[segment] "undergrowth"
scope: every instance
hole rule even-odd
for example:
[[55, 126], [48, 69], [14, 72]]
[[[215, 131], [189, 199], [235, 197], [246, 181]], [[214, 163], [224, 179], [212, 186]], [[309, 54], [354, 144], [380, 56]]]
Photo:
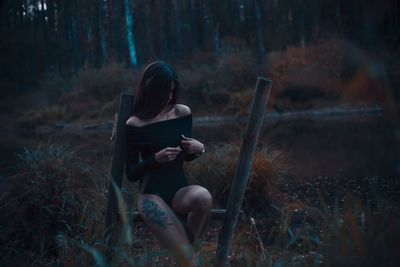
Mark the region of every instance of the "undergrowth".
[[[235, 48], [227, 46], [216, 56], [194, 55], [191, 61], [171, 63], [176, 67], [182, 86], [181, 97], [179, 101], [190, 106], [194, 114], [201, 115], [220, 114], [231, 115], [247, 115], [253, 94], [257, 76], [263, 76], [272, 80], [273, 84], [268, 109], [280, 112], [295, 110], [316, 109], [337, 106], [362, 106], [378, 104], [388, 106], [392, 99], [389, 77], [383, 64], [369, 56], [367, 52], [344, 40], [336, 39], [322, 39], [303, 47], [293, 46], [281, 51], [274, 51], [267, 54], [262, 60], [246, 47]], [[62, 80], [69, 88], [56, 89], [47, 108], [28, 109], [22, 113], [17, 123], [18, 127], [33, 128], [48, 124], [56, 124], [60, 122], [79, 122], [112, 120], [113, 116], [116, 111], [120, 92], [134, 93], [139, 72], [116, 62], [98, 69], [85, 69], [69, 78], [63, 77]], [[55, 79], [49, 77], [50, 73], [42, 78], [49, 81], [56, 80], [55, 86], [60, 83], [59, 74], [54, 73]], [[42, 82], [42, 90], [49, 92], [53, 83]]]
[[[61, 266], [173, 266], [174, 261], [170, 254], [162, 248], [149, 231], [138, 223], [133, 224], [132, 219], [127, 213], [132, 205], [126, 202], [125, 189], [117, 190], [121, 220], [121, 226], [112, 240], [104, 233], [104, 220], [108, 180], [100, 176], [108, 176], [106, 160], [102, 170], [94, 170], [92, 165], [83, 159], [78, 148], [48, 143], [33, 149], [26, 149], [18, 155], [19, 162], [17, 174], [2, 181], [0, 205], [0, 221], [2, 226], [0, 240], [3, 245], [0, 256], [2, 265]], [[372, 199], [368, 201], [349, 193], [342, 202], [335, 198], [332, 203], [325, 203], [326, 199], [321, 199], [321, 204], [318, 208], [295, 202], [281, 201], [282, 185], [290, 170], [290, 165], [283, 152], [269, 145], [257, 148], [243, 209], [244, 213], [235, 232], [230, 259], [231, 266], [398, 266], [399, 256], [397, 252], [400, 238], [400, 210], [397, 204], [386, 201], [385, 196], [375, 190], [371, 184]], [[224, 206], [234, 172], [239, 151], [237, 144], [217, 144], [201, 157], [184, 166], [192, 181], [204, 185], [211, 191], [218, 205]], [[212, 222], [204, 240], [200, 255], [205, 266], [213, 266], [220, 222]]]

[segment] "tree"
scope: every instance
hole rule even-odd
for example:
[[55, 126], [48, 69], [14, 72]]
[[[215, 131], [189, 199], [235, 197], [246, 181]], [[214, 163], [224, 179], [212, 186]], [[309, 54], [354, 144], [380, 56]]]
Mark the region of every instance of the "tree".
[[256, 21], [256, 27], [258, 39], [259, 52], [262, 57], [265, 53], [264, 36], [264, 34], [261, 21], [261, 9], [258, 0], [253, 0], [254, 5], [254, 9]]
[[137, 59], [135, 42], [134, 33], [133, 16], [132, 9], [131, 0], [125, 0], [125, 13], [126, 29], [127, 37], [129, 52], [129, 56], [131, 65], [136, 68], [138, 64]]

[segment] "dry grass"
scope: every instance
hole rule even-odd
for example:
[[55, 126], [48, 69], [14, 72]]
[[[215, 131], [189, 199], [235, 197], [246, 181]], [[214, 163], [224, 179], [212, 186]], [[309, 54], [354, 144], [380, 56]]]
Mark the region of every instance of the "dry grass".
[[[289, 47], [285, 51], [273, 52], [268, 55], [268, 65], [270, 76], [274, 83], [273, 91], [271, 95], [272, 101], [275, 105], [279, 105], [285, 108], [294, 109], [299, 108], [297, 102], [302, 102], [311, 101], [310, 105], [305, 108], [311, 108], [320, 105], [325, 106], [341, 104], [342, 105], [388, 104], [390, 96], [390, 89], [386, 71], [382, 63], [373, 59], [363, 50], [344, 40], [323, 40], [323, 39], [303, 47]], [[305, 100], [285, 95], [285, 90], [295, 88], [300, 96], [304, 96]], [[285, 98], [289, 98], [289, 103], [279, 103], [286, 100]], [[309, 95], [310, 90], [320, 92]]]
[[51, 96], [47, 108], [37, 108], [23, 112], [17, 121], [15, 126], [26, 128], [33, 128], [45, 125], [53, 125], [61, 123], [74, 121], [95, 122], [112, 119], [117, 109], [117, 103], [120, 93], [125, 92], [133, 93], [137, 76], [137, 71], [132, 70], [120, 64], [114, 63], [99, 69], [85, 69], [74, 76], [69, 77], [67, 83], [69, 88], [54, 88], [54, 92], [50, 90], [49, 86], [53, 86], [59, 85], [59, 74], [55, 73], [45, 75], [41, 90], [50, 92]]
[[103, 212], [105, 205], [104, 195], [101, 194], [100, 185], [93, 175], [91, 167], [80, 158], [78, 149], [69, 147], [46, 144], [34, 149], [25, 149], [23, 153], [19, 155], [19, 174], [13, 176], [2, 182], [4, 186], [2, 192], [3, 196], [0, 203], [2, 228], [1, 243], [8, 244], [7, 249], [2, 252], [2, 261], [11, 263], [18, 259], [23, 263], [32, 262], [32, 265], [40, 265], [50, 259], [59, 259], [64, 257], [72, 251], [72, 243], [81, 239], [89, 243], [93, 242], [94, 237], [102, 231]]
[[[139, 224], [131, 227], [131, 223], [125, 223], [119, 239], [114, 248], [119, 256], [110, 261], [106, 256], [106, 241], [103, 236], [106, 189], [107, 179], [103, 179], [104, 173], [94, 170], [94, 166], [83, 160], [76, 148], [47, 144], [34, 149], [28, 149], [20, 155], [19, 174], [2, 181], [2, 197], [0, 201], [1, 242], [8, 245], [1, 253], [1, 263], [7, 265], [14, 264], [37, 266], [60, 263], [64, 266], [90, 266], [96, 263], [101, 266], [173, 266], [171, 256], [162, 248], [149, 231]], [[255, 215], [253, 224], [248, 218], [238, 224], [232, 246], [231, 266], [376, 266], [381, 264], [395, 267], [399, 260], [397, 250], [400, 238], [400, 211], [396, 203], [389, 202], [377, 192], [367, 204], [362, 200], [348, 194], [343, 202], [338, 201], [319, 210], [300, 203], [284, 203], [280, 206], [275, 206], [277, 213], [266, 213], [266, 206], [275, 205], [274, 195], [281, 193], [282, 178], [286, 177], [289, 165], [282, 152], [269, 145], [257, 149], [244, 206], [245, 211]], [[206, 154], [185, 166], [191, 180], [207, 186], [220, 204], [225, 201], [235, 169], [239, 151], [237, 144], [219, 144], [209, 148]], [[220, 223], [213, 222], [209, 228], [201, 254], [205, 266], [211, 266], [214, 259]], [[128, 206], [120, 204], [121, 215]], [[108, 166], [109, 162], [105, 160], [102, 165]], [[124, 222], [129, 222], [129, 218], [122, 218]]]
[[65, 107], [55, 106], [49, 106], [49, 107], [42, 109], [35, 110], [31, 110], [26, 112], [20, 117], [19, 117], [15, 123], [16, 126], [23, 128], [28, 128], [32, 129], [44, 125], [54, 126], [56, 125], [67, 116]]
[[[223, 205], [228, 197], [231, 183], [235, 174], [238, 156], [239, 156], [239, 146], [235, 144], [222, 143], [209, 146], [207, 152], [194, 162], [184, 166], [192, 183], [199, 184], [209, 188], [217, 205]], [[265, 203], [269, 203], [271, 195], [278, 192], [279, 186], [282, 182], [282, 178], [287, 174], [289, 167], [285, 158], [282, 152], [270, 146], [257, 149], [253, 162], [252, 172], [249, 178], [249, 187], [245, 202], [245, 207], [257, 209]]]

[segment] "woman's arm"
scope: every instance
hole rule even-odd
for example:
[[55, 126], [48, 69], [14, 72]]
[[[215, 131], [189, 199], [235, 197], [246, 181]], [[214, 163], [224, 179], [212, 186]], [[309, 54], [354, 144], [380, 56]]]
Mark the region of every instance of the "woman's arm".
[[195, 159], [201, 155], [205, 150], [204, 144], [203, 144], [199, 141], [193, 138], [187, 137], [183, 135], [182, 136], [181, 144], [184, 149], [183, 150], [183, 155], [184, 161], [191, 161]]
[[142, 179], [149, 170], [157, 166], [158, 166], [158, 164], [155, 158], [155, 154], [152, 154], [148, 157], [140, 162], [139, 153], [141, 153], [137, 150], [132, 148], [128, 148], [126, 162], [125, 172], [127, 179], [133, 182]]
[[149, 156], [141, 161], [139, 159], [139, 150], [135, 149], [135, 147], [128, 147], [125, 173], [126, 171], [126, 177], [131, 181], [135, 181], [139, 180], [144, 177], [147, 172], [152, 169], [157, 168], [163, 164], [171, 161], [175, 160], [176, 156], [183, 150], [179, 147], [167, 147]]
[[183, 157], [184, 161], [188, 162], [193, 160], [197, 158], [198, 156], [199, 158], [199, 154], [191, 154], [183, 150]]

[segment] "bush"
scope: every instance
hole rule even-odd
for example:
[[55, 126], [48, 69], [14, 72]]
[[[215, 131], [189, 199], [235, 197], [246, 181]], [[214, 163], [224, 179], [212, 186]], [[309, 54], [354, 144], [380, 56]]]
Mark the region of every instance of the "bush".
[[3, 227], [0, 242], [8, 245], [7, 251], [2, 252], [4, 261], [10, 256], [10, 260], [21, 256], [23, 250], [26, 254], [23, 258], [28, 261], [33, 259], [37, 261], [41, 258], [57, 258], [61, 248], [65, 250], [65, 241], [71, 234], [74, 238], [81, 235], [86, 237], [86, 226], [99, 218], [101, 203], [105, 202], [98, 193], [100, 189], [91, 172], [91, 167], [84, 162], [79, 156], [76, 148], [48, 144], [34, 149], [25, 148], [23, 153], [18, 155], [18, 174], [9, 178], [7, 184], [9, 194], [1, 200], [1, 210], [0, 220]]
[[127, 91], [133, 92], [136, 84], [137, 73], [123, 66], [123, 65], [114, 63], [98, 69], [85, 69], [77, 75], [75, 85], [75, 90], [79, 91], [81, 97], [91, 98], [103, 102], [112, 100], [122, 92]]
[[[195, 163], [185, 165], [188, 176], [192, 183], [197, 183], [209, 189], [217, 205], [225, 206], [230, 189], [230, 186], [235, 175], [239, 153], [239, 147], [234, 144], [220, 143], [209, 147], [206, 153], [197, 159]], [[270, 202], [271, 196], [277, 193], [283, 177], [287, 174], [288, 166], [282, 152], [270, 146], [257, 149], [253, 162], [252, 170], [249, 179], [249, 183], [244, 204], [249, 209], [257, 209], [264, 204]]]
[[182, 95], [188, 102], [188, 103], [197, 114], [202, 113], [209, 115], [212, 112], [217, 113], [224, 112], [228, 113], [232, 110], [224, 108], [229, 102], [232, 94], [239, 94], [249, 88], [254, 87], [257, 75], [263, 75], [262, 65], [253, 55], [249, 49], [226, 48], [215, 58], [215, 62], [211, 62], [207, 64], [201, 64], [194, 66], [179, 66], [177, 69], [183, 85], [183, 90]]
[[[271, 100], [273, 104], [277, 105], [276, 109], [295, 109], [323, 107], [341, 104], [347, 105], [372, 104], [386, 104], [389, 97], [388, 78], [382, 64], [369, 57], [365, 51], [346, 41], [335, 39], [326, 40], [321, 39], [304, 47], [291, 46], [285, 50], [268, 54], [267, 65], [269, 75], [273, 82], [273, 89], [271, 93]], [[287, 99], [281, 96], [289, 94], [297, 96], [301, 95], [302, 103], [295, 103], [292, 96]], [[284, 92], [289, 89], [299, 92]]]
[[70, 121], [75, 120], [97, 120], [112, 119], [117, 108], [117, 101], [119, 101], [119, 95], [123, 92], [134, 93], [134, 89], [136, 85], [137, 72], [130, 69], [120, 64], [112, 64], [99, 69], [86, 69], [80, 72], [74, 79], [74, 83], [75, 85], [72, 91], [62, 96], [58, 101], [58, 105], [65, 107], [67, 111], [65, 118]]
[[16, 120], [16, 126], [23, 128], [35, 128], [39, 126], [48, 125], [56, 125], [67, 116], [66, 108], [57, 106], [51, 106], [43, 109], [35, 110], [31, 110], [24, 113], [21, 117]]

